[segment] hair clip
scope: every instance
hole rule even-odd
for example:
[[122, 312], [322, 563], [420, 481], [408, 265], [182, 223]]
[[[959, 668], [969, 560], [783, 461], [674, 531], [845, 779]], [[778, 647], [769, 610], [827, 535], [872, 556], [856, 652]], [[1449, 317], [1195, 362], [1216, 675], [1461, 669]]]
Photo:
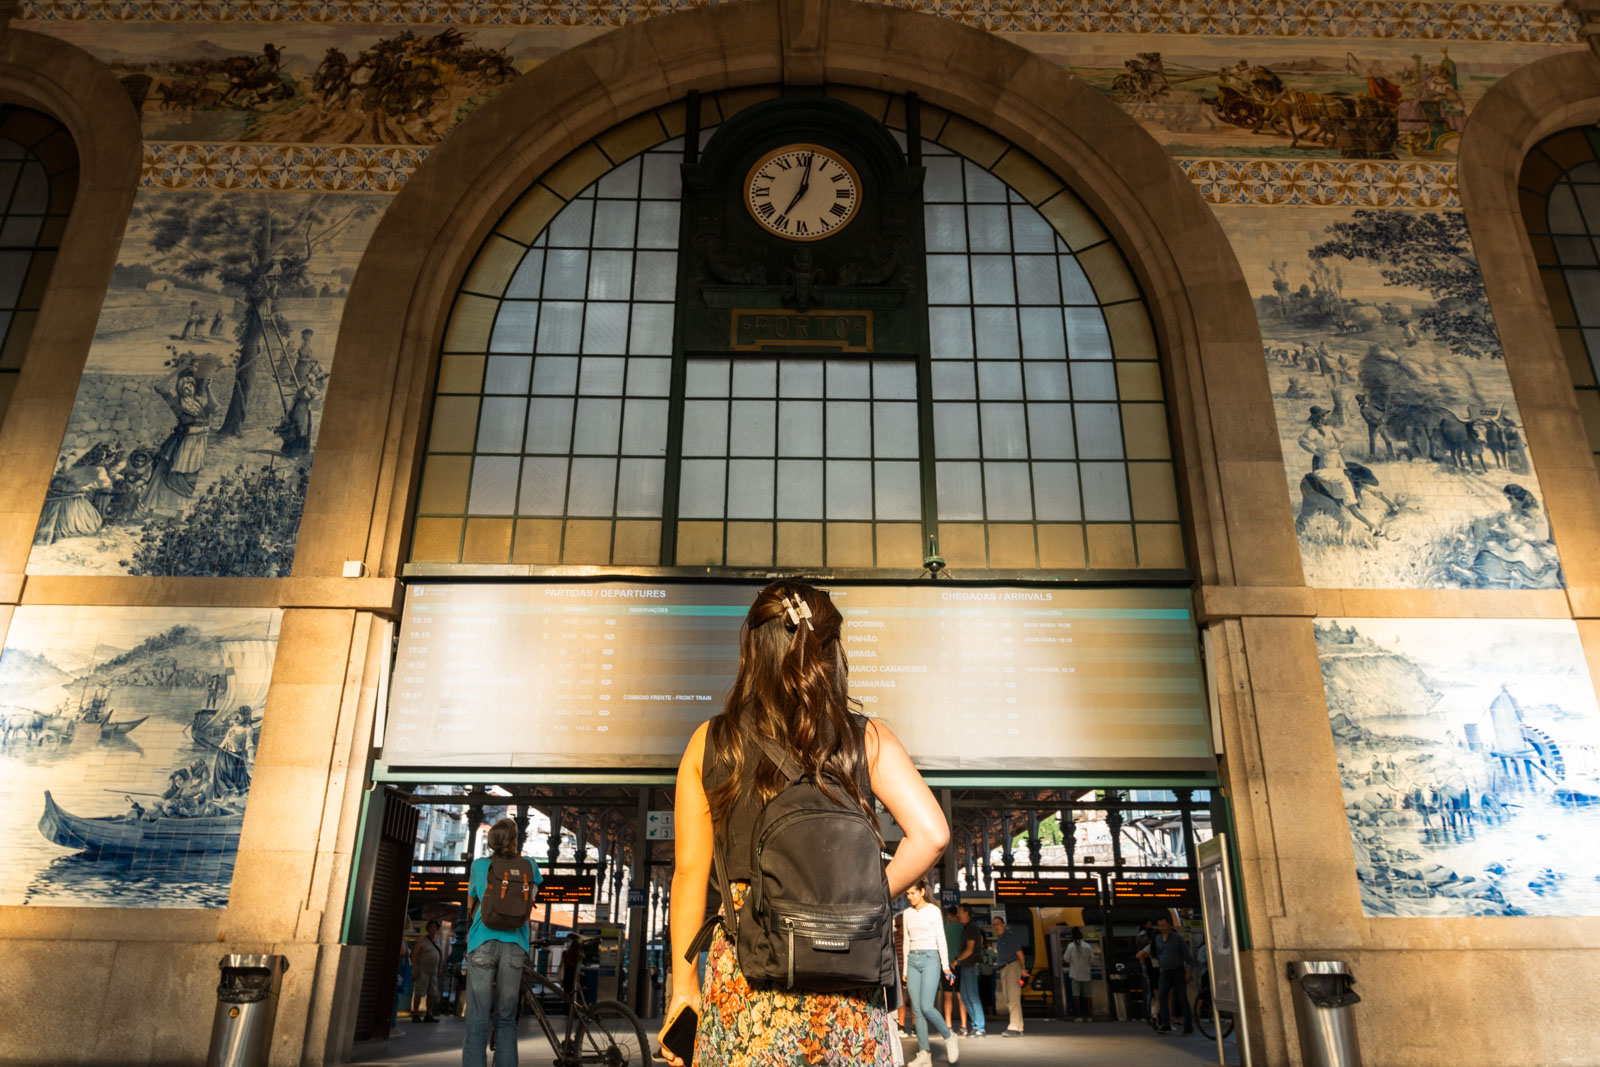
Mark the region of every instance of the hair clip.
[[814, 626], [811, 622], [812, 612], [809, 605], [796, 593], [791, 600], [787, 594], [781, 598], [792, 628], [797, 628], [800, 622], [804, 619], [808, 628], [814, 632]]

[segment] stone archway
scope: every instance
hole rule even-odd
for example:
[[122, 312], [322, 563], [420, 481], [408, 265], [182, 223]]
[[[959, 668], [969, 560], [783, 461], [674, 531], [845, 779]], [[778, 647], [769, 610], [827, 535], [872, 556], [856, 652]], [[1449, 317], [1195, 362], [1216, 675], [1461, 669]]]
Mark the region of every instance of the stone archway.
[[[730, 5], [699, 9], [616, 30], [537, 67], [462, 124], [417, 172], [389, 209], [368, 248], [344, 314], [328, 410], [296, 562], [296, 575], [337, 575], [342, 560], [363, 559], [375, 574], [396, 574], [437, 346], [455, 287], [493, 223], [534, 180], [589, 139], [647, 109], [669, 103], [691, 89], [709, 91], [789, 81], [911, 92], [1027, 150], [1094, 208], [1130, 261], [1146, 294], [1167, 360], [1198, 576], [1205, 585], [1235, 585], [1235, 550], [1249, 552], [1252, 585], [1299, 586], [1301, 576], [1254, 313], [1244, 279], [1226, 237], [1202, 199], [1149, 135], [1096, 90], [1018, 46], [939, 18], [847, 0], [808, 4]], [[1259, 418], [1240, 417], [1250, 404], [1260, 405]], [[1225, 407], [1228, 428], [1213, 432]]]

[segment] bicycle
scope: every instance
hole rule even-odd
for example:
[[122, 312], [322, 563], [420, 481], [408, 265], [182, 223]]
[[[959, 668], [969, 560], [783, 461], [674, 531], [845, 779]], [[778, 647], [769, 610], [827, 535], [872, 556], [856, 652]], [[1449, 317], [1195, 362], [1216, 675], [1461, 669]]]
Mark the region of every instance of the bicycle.
[[[566, 983], [559, 983], [532, 969], [531, 962], [524, 965], [518, 1007], [537, 1020], [556, 1057], [552, 1067], [578, 1067], [587, 1063], [611, 1067], [632, 1067], [649, 1063], [652, 1055], [644, 1027], [633, 1011], [618, 1001], [604, 999], [591, 1005], [586, 1002], [575, 966], [564, 967]], [[598, 936], [534, 940], [531, 949], [565, 946], [569, 959], [575, 962], [584, 950], [599, 943]], [[560, 1035], [545, 1009], [545, 998], [557, 1001], [564, 1007], [565, 1026]]]
[[[1213, 1018], [1211, 985], [1208, 967], [1202, 966], [1199, 982], [1199, 987], [1194, 1003], [1195, 1022], [1202, 1035], [1213, 1040], [1217, 1037]], [[1234, 1013], [1222, 1010], [1219, 1015], [1221, 1021], [1223, 1038], [1226, 1038], [1232, 1034], [1234, 1027]]]

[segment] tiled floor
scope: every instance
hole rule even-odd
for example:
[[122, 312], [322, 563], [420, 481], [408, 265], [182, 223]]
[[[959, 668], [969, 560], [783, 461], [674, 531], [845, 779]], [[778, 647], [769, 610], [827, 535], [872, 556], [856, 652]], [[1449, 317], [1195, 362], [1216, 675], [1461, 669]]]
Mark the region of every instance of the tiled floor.
[[[1216, 1044], [1197, 1035], [1158, 1036], [1139, 1024], [1102, 1022], [1078, 1025], [1055, 1021], [1029, 1020], [1026, 1037], [1008, 1040], [995, 1035], [960, 1042], [961, 1063], [973, 1067], [1045, 1067], [1198, 1067], [1217, 1064]], [[435, 1025], [411, 1025], [403, 1019], [395, 1037], [388, 1042], [357, 1045], [355, 1061], [379, 1067], [442, 1067], [459, 1064], [464, 1025], [459, 1019], [448, 1018]], [[519, 1060], [525, 1064], [547, 1063], [551, 1056], [542, 1036], [530, 1035], [525, 1026], [519, 1046]], [[945, 1063], [940, 1039], [933, 1038], [933, 1055], [936, 1066]], [[1229, 1063], [1239, 1063], [1237, 1049], [1229, 1042]], [[906, 1044], [908, 1059], [915, 1053], [915, 1041]], [[659, 1022], [645, 1024], [652, 1035]]]

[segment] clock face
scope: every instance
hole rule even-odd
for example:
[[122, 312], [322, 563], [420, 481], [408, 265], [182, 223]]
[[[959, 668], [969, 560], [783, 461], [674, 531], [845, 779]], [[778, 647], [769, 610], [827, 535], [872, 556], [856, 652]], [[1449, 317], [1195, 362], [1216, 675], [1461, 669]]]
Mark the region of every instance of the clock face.
[[796, 144], [779, 148], [762, 156], [751, 169], [746, 184], [746, 206], [757, 223], [772, 233], [793, 241], [812, 241], [837, 233], [855, 217], [860, 203], [860, 184], [855, 170], [836, 153], [816, 145]]

